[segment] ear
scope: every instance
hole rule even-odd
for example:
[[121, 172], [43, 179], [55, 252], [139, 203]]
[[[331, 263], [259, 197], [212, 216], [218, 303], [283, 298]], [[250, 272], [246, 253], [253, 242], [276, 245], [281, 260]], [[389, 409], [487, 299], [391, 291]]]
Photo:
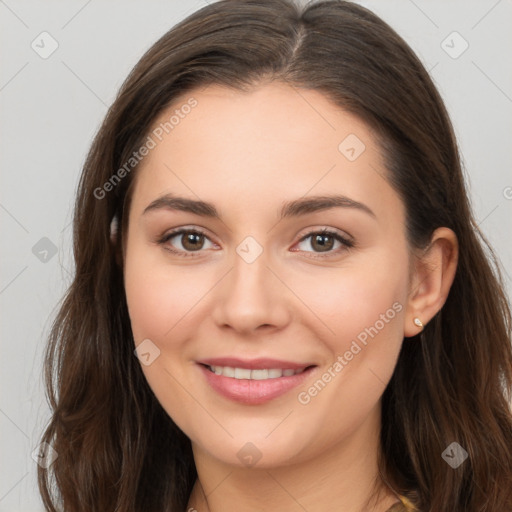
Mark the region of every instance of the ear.
[[115, 245], [117, 241], [118, 225], [118, 217], [116, 213], [112, 219], [110, 226], [110, 235], [111, 243]]
[[419, 319], [424, 327], [444, 305], [455, 276], [458, 259], [458, 242], [455, 234], [450, 228], [442, 227], [435, 230], [431, 238], [431, 242], [425, 251], [418, 256], [414, 256], [414, 260], [405, 317], [404, 337], [416, 336], [424, 328], [415, 324], [415, 319]]
[[119, 236], [118, 235], [119, 223], [117, 213], [113, 218], [110, 225], [110, 240], [114, 251], [117, 264], [121, 265], [122, 261], [119, 244], [118, 245], [118, 240]]

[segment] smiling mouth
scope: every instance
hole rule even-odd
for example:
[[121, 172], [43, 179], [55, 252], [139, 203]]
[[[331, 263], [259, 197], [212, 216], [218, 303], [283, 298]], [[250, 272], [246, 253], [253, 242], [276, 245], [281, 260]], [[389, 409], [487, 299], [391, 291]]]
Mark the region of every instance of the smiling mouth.
[[240, 368], [227, 366], [223, 366], [203, 365], [203, 366], [216, 375], [242, 380], [262, 380], [275, 379], [283, 377], [288, 377], [302, 373], [306, 370], [313, 367], [313, 365], [297, 369], [283, 369], [279, 368], [257, 369]]
[[[261, 405], [285, 394], [305, 382], [318, 369], [317, 365], [300, 366], [294, 363], [284, 363], [296, 368], [264, 368], [265, 364], [261, 361], [251, 363], [240, 361], [242, 365], [253, 367], [243, 368], [235, 366], [223, 366], [211, 364], [215, 361], [198, 363], [198, 365], [209, 387], [218, 394], [229, 400], [245, 405]], [[271, 365], [274, 363], [268, 360], [267, 364]], [[253, 366], [260, 366], [258, 369]]]

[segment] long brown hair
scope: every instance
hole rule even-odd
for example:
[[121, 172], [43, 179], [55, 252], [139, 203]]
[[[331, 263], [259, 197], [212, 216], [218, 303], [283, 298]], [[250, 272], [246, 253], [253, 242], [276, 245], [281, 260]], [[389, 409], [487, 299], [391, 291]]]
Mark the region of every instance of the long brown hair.
[[[420, 335], [404, 343], [392, 378], [383, 395], [380, 466], [381, 476], [397, 493], [407, 496], [422, 512], [490, 512], [512, 510], [512, 377], [511, 316], [496, 258], [473, 218], [465, 186], [456, 141], [444, 104], [423, 65], [396, 32], [370, 11], [350, 2], [334, 0], [318, 1], [302, 7], [289, 0], [221, 0], [197, 11], [164, 35], [146, 52], [125, 81], [91, 146], [78, 187], [73, 227], [75, 276], [53, 325], [46, 352], [45, 375], [52, 416], [41, 440], [53, 446], [58, 456], [48, 469], [39, 468], [39, 488], [47, 511], [86, 512], [156, 512], [184, 510], [196, 476], [190, 442], [160, 406], [144, 377], [134, 347], [117, 249], [110, 242], [110, 224], [115, 214], [125, 227], [129, 203], [129, 187], [137, 170], [136, 165], [112, 177], [144, 143], [153, 120], [177, 98], [199, 86], [218, 84], [244, 91], [274, 79], [296, 87], [318, 90], [336, 104], [359, 117], [377, 132], [391, 183], [405, 204], [408, 242], [412, 248], [426, 248], [436, 227], [449, 226], [458, 237], [460, 254], [456, 275], [445, 305]], [[456, 469], [447, 464], [441, 454], [454, 441], [467, 451], [468, 459]]]

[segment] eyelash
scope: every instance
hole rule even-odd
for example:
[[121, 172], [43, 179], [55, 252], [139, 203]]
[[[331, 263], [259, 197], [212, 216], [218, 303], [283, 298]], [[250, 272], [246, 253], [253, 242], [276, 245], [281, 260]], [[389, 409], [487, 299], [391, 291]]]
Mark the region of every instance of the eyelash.
[[[297, 243], [302, 242], [315, 235], [331, 236], [338, 241], [344, 246], [342, 250], [353, 248], [356, 244], [354, 242], [342, 236], [337, 232], [327, 229], [316, 231], [312, 231], [303, 236]], [[157, 240], [158, 245], [164, 245], [171, 239], [179, 235], [187, 233], [202, 235], [209, 239], [206, 233], [199, 229], [187, 229], [179, 228], [166, 234]], [[173, 249], [169, 247], [165, 247], [165, 249], [178, 256], [183, 257], [195, 257], [195, 252], [200, 252], [202, 251], [186, 252]], [[307, 256], [318, 259], [330, 257], [339, 253], [340, 249], [336, 251], [330, 251], [326, 254], [316, 253], [318, 256]]]

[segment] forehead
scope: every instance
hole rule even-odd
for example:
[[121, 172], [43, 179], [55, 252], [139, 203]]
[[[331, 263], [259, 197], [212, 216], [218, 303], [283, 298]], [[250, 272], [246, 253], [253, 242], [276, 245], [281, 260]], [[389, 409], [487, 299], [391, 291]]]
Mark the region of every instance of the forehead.
[[384, 202], [398, 199], [384, 177], [385, 173], [379, 148], [369, 127], [359, 119], [343, 110], [318, 91], [301, 89], [276, 82], [244, 92], [216, 85], [194, 90], [182, 95], [154, 121], [148, 133], [155, 145], [138, 167], [133, 201], [136, 208], [144, 208], [156, 195], [170, 192], [219, 204], [229, 202], [233, 213], [275, 206], [276, 200], [280, 202], [309, 194], [316, 195], [338, 192], [357, 200], [370, 200], [376, 209]]

